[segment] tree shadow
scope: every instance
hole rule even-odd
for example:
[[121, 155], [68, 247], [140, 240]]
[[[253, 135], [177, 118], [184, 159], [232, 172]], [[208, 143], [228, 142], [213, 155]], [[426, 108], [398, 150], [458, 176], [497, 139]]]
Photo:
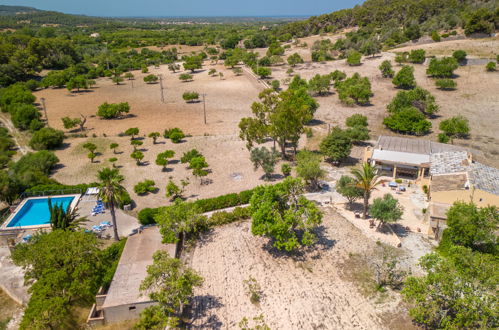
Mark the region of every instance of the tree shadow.
[[396, 233], [397, 236], [402, 237], [407, 237], [409, 233], [409, 231], [402, 225], [398, 223], [394, 223], [396, 224], [387, 225], [383, 226], [391, 226], [392, 230]]
[[193, 325], [193, 323], [204, 318], [208, 315], [209, 311], [220, 308], [224, 306], [221, 302], [219, 297], [216, 297], [212, 295], [202, 295], [200, 296], [196, 296], [191, 299], [190, 305], [185, 314], [189, 318], [190, 322], [183, 324], [189, 329], [221, 329], [223, 325], [216, 314], [209, 315], [209, 317], [205, 321], [200, 324]]
[[317, 126], [327, 124], [323, 121], [315, 118], [311, 120], [305, 125], [308, 126]]
[[180, 163], [180, 160], [176, 159], [172, 160], [171, 161], [170, 159], [169, 164], [176, 164]]
[[71, 143], [67, 143], [66, 142], [62, 143], [59, 147], [55, 148], [55, 150], [63, 150], [68, 149], [71, 145]]

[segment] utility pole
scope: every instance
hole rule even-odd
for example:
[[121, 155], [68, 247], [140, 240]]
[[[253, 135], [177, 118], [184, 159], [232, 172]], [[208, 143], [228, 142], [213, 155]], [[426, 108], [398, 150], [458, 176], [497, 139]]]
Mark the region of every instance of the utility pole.
[[163, 79], [162, 74], [157, 75], [159, 76], [160, 82], [161, 96], [161, 100], [163, 104], [164, 102], [163, 86]]
[[46, 111], [45, 98], [42, 97], [40, 100], [41, 100], [43, 111], [44, 109], [44, 113], [47, 124], [47, 127], [50, 127], [48, 120], [47, 112]]
[[207, 124], [206, 113], [206, 105], [205, 98], [206, 94], [204, 93], [202, 94], [203, 100], [203, 106], [204, 118], [204, 122], [205, 126]]

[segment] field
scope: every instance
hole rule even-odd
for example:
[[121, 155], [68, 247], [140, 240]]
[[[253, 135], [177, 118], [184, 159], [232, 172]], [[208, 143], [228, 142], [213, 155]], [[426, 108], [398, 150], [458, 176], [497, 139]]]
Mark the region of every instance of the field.
[[[57, 180], [69, 184], [94, 181], [96, 171], [104, 166], [109, 166], [108, 158], [118, 157], [118, 164], [126, 178], [125, 187], [131, 192], [135, 184], [146, 179], [153, 179], [160, 189], [157, 193], [144, 197], [132, 195], [140, 208], [162, 205], [169, 202], [164, 195], [164, 188], [170, 176], [177, 182], [188, 177], [191, 182], [185, 195], [192, 198], [205, 198], [250, 188], [262, 183], [262, 171], [254, 171], [244, 144], [238, 137], [238, 123], [242, 117], [251, 115], [250, 106], [264, 86], [248, 73], [238, 76], [220, 64], [213, 65], [206, 61], [202, 70], [196, 71], [193, 82], [179, 82], [179, 72], [171, 73], [164, 64], [159, 68], [150, 67], [150, 73], [163, 75], [164, 102], [161, 101], [160, 84], [145, 84], [142, 78], [146, 75], [134, 70], [135, 80], [115, 85], [107, 78], [98, 79], [96, 88], [78, 93], [71, 93], [63, 89], [47, 89], [36, 92], [37, 99], [44, 97], [50, 126], [63, 130], [61, 117], [77, 117], [81, 114], [87, 117], [86, 132], [88, 139], [99, 145], [97, 163], [90, 163], [82, 146], [86, 138], [75, 137], [67, 139], [65, 147], [56, 153], [63, 165], [54, 175]], [[454, 143], [479, 150], [478, 160], [493, 166], [499, 166], [498, 137], [494, 118], [499, 117], [498, 108], [493, 106], [499, 103], [499, 74], [485, 72], [483, 66], [470, 65], [457, 68], [456, 72], [457, 91], [442, 91], [436, 88], [432, 79], [425, 77], [426, 66], [415, 64], [415, 74], [418, 85], [431, 91], [440, 106], [438, 117], [432, 120], [433, 132], [422, 138], [436, 140], [439, 121], [455, 115], [463, 115], [470, 120], [471, 140], [454, 140]], [[308, 79], [317, 74], [326, 74], [338, 69], [350, 75], [357, 72], [370, 79], [374, 96], [368, 106], [347, 106], [341, 103], [334, 91], [326, 96], [316, 98], [320, 105], [312, 125], [316, 136], [310, 142], [314, 147], [330, 126], [344, 125], [345, 118], [357, 112], [368, 116], [373, 141], [380, 135], [394, 135], [381, 124], [386, 112], [386, 106], [398, 91], [389, 80], [381, 77], [378, 67], [383, 60], [395, 58], [394, 52], [385, 52], [378, 56], [364, 58], [362, 66], [350, 67], [343, 60], [320, 63], [307, 62], [294, 68], [295, 72]], [[178, 160], [187, 149], [196, 148], [206, 156], [211, 172], [208, 177], [213, 183], [202, 186]], [[95, 116], [98, 106], [106, 101], [111, 103], [128, 101], [131, 107], [130, 115], [125, 118], [116, 120], [102, 120]], [[129, 156], [133, 149], [129, 144], [129, 138], [117, 136], [129, 127], [138, 127], [144, 143], [142, 149], [145, 155], [142, 166], [137, 166]], [[153, 145], [147, 134], [154, 131], [162, 133], [164, 129], [178, 127], [191, 136], [182, 143], [175, 145], [161, 137], [158, 144]], [[449, 42], [417, 46], [435, 51], [436, 47], [448, 49], [466, 44], [481, 45], [486, 48], [496, 44], [496, 39], [459, 40], [451, 47]], [[184, 91], [195, 91], [206, 94], [207, 125], [203, 123], [203, 102], [187, 104], [181, 99]], [[165, 172], [155, 164], [156, 154], [167, 149], [177, 152], [173, 162]], [[287, 65], [272, 67], [274, 79], [282, 80], [286, 78]], [[297, 51], [309, 61], [310, 48], [293, 48], [286, 50], [285, 57]], [[119, 154], [115, 156], [108, 147], [111, 142], [120, 143]], [[223, 78], [209, 76], [207, 71], [212, 68], [224, 74]], [[310, 46], [322, 37], [315, 36], [303, 40]], [[342, 34], [323, 38], [335, 39]]]
[[[189, 257], [191, 267], [200, 272], [205, 281], [202, 287], [196, 291], [192, 307], [192, 329], [212, 328], [234, 329], [245, 316], [252, 326], [252, 317], [263, 315], [266, 324], [273, 329], [413, 329], [410, 320], [404, 316], [406, 312], [398, 296], [390, 293], [381, 294], [376, 292], [364, 262], [358, 262], [370, 254], [376, 244], [362, 235], [359, 230], [331, 209], [326, 209], [323, 226], [319, 229], [319, 241], [312, 251], [293, 256], [282, 254], [269, 247], [268, 239], [252, 236], [249, 222], [234, 224], [216, 229], [199, 241]], [[251, 303], [244, 281], [254, 277], [260, 288], [260, 302]]]

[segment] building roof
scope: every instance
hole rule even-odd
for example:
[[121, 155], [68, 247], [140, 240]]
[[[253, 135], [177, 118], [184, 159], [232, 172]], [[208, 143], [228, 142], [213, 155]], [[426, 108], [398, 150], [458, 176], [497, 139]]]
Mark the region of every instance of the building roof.
[[442, 219], [446, 219], [447, 218], [447, 214], [446, 214], [448, 210], [452, 205], [444, 203], [432, 202], [431, 202], [429, 206], [430, 217]]
[[454, 173], [446, 175], [437, 175], [432, 178], [431, 183], [431, 192], [458, 190], [466, 189], [468, 181], [468, 175], [465, 173], [461, 173], [457, 174]]
[[470, 165], [471, 167], [469, 173], [470, 180], [472, 184], [475, 189], [479, 189], [493, 194], [499, 195], [499, 169], [493, 168], [477, 162]]
[[430, 175], [435, 175], [455, 173], [460, 173], [468, 171], [469, 167], [471, 163], [467, 152], [463, 151], [454, 151], [450, 152], [448, 151], [446, 152], [438, 153], [434, 153], [430, 155], [431, 166], [430, 171]]
[[373, 152], [371, 159], [378, 161], [394, 163], [398, 164], [402, 164], [418, 166], [429, 163], [430, 157], [429, 155], [423, 154], [403, 152], [375, 149]]
[[466, 149], [461, 147], [447, 144], [439, 143], [431, 141], [414, 138], [410, 138], [391, 136], [380, 136], [376, 144], [374, 149], [394, 151], [399, 152], [403, 152], [419, 154], [424, 154], [429, 155], [433, 153], [438, 153], [448, 151], [466, 151]]
[[118, 265], [109, 289], [102, 307], [103, 309], [116, 306], [132, 304], [151, 301], [147, 295], [141, 295], [139, 288], [141, 283], [145, 278], [147, 274], [147, 266], [153, 264], [152, 256], [158, 250], [162, 250], [167, 251], [173, 258], [175, 255], [175, 244], [162, 244], [162, 237], [157, 226], [143, 228], [142, 232], [128, 237]]

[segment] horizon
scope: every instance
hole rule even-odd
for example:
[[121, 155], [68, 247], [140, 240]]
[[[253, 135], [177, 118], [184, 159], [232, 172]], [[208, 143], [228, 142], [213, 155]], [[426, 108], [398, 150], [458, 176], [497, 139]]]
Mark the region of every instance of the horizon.
[[[15, 1], [0, 1], [0, 5], [33, 7], [40, 10], [55, 11], [68, 14], [115, 18], [173, 18], [196, 17], [200, 18], [225, 17], [267, 17], [284, 18], [307, 17], [330, 13], [339, 10], [352, 7], [363, 2], [362, 0], [340, 0], [332, 1], [322, 0], [314, 1], [311, 8], [311, 4], [295, 1], [276, 0], [270, 3], [261, 0], [257, 0], [249, 3], [235, 4], [227, 0], [219, 0], [208, 3], [195, 0], [190, 0], [180, 3], [170, 3], [164, 0], [145, 0], [139, 3], [128, 0], [111, 0], [105, 1], [89, 0], [84, 3], [77, 3], [60, 0], [48, 0], [41, 3], [37, 0], [17, 0]], [[157, 14], [164, 11], [164, 14]]]

